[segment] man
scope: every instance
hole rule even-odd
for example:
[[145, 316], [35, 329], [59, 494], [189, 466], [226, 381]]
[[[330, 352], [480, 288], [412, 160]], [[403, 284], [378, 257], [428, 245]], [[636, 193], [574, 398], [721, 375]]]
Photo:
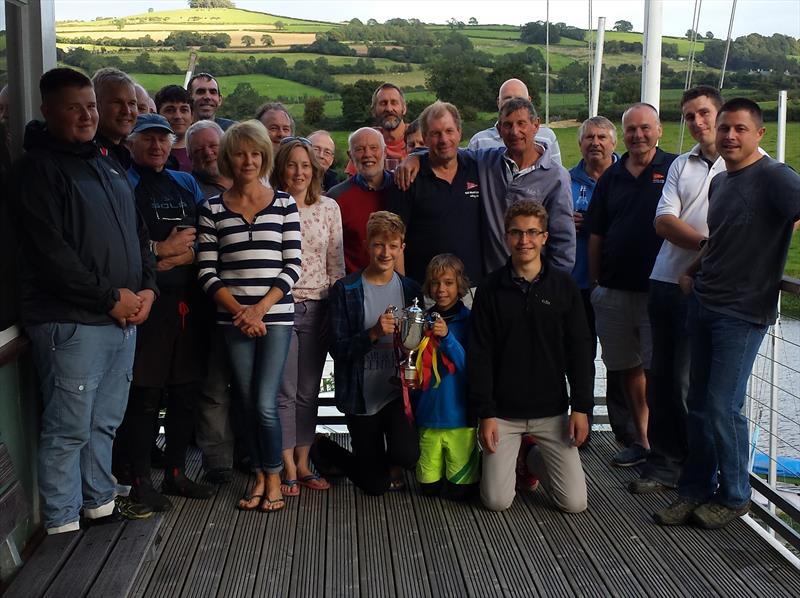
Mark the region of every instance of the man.
[[255, 118], [263, 123], [267, 131], [273, 147], [273, 155], [277, 155], [280, 145], [282, 139], [294, 135], [294, 121], [285, 106], [279, 102], [268, 102], [259, 107], [256, 113]]
[[[532, 104], [524, 98], [512, 98], [501, 106], [497, 125], [505, 145], [501, 147], [478, 150], [460, 150], [477, 162], [480, 189], [486, 199], [482, 202], [482, 234], [483, 272], [493, 272], [507, 261], [507, 247], [504, 241], [504, 215], [509, 206], [520, 199], [532, 199], [542, 204], [547, 210], [550, 224], [548, 249], [546, 255], [554, 267], [570, 272], [574, 266], [575, 254], [575, 231], [569, 174], [563, 167], [552, 162], [548, 146], [537, 143], [535, 137], [539, 129], [539, 118]], [[396, 174], [398, 187], [405, 190], [415, 178], [420, 156], [426, 154], [425, 149], [408, 157], [398, 168]]]
[[581, 512], [587, 508], [586, 483], [577, 449], [586, 439], [589, 430], [587, 414], [592, 410], [591, 340], [578, 289], [568, 273], [552, 267], [542, 256], [542, 249], [547, 241], [547, 212], [537, 201], [522, 199], [511, 205], [506, 216], [506, 237], [511, 256], [507, 264], [491, 274], [478, 289], [473, 308], [468, 352], [469, 402], [473, 412], [479, 419], [479, 439], [484, 449], [480, 499], [489, 510], [498, 511], [510, 508], [515, 495], [515, 466], [522, 434], [533, 434], [538, 445], [528, 454], [528, 465], [543, 482], [557, 507], [565, 512]]
[[476, 285], [483, 277], [483, 268], [480, 238], [480, 188], [475, 161], [457, 152], [461, 137], [461, 119], [457, 108], [451, 104], [438, 101], [425, 108], [419, 119], [425, 144], [430, 152], [420, 158], [420, 173], [406, 192], [394, 187], [389, 203], [389, 210], [399, 215], [406, 225], [405, 274], [417, 281], [424, 281], [427, 265], [434, 256], [443, 253], [453, 253], [463, 261], [467, 277]]
[[100, 69], [95, 73], [92, 79], [97, 100], [97, 109], [99, 116], [96, 142], [117, 160], [122, 168], [127, 170], [130, 166], [130, 153], [123, 143], [132, 130], [138, 114], [138, 109], [134, 82], [127, 74], [115, 68], [110, 67]]
[[613, 464], [622, 467], [637, 465], [645, 460], [648, 452], [646, 386], [645, 370], [649, 369], [651, 352], [650, 325], [647, 309], [647, 295], [650, 272], [663, 240], [656, 234], [652, 224], [669, 168], [676, 156], [664, 152], [657, 147], [662, 131], [657, 110], [647, 103], [636, 103], [626, 110], [622, 120], [625, 144], [628, 151], [604, 173], [598, 182], [588, 213], [589, 244], [588, 253], [589, 279], [593, 288], [591, 299], [595, 311], [597, 332], [603, 349], [602, 354], [607, 371], [622, 371], [624, 392], [636, 426], [636, 441], [613, 456]]
[[[197, 283], [197, 271], [194, 265], [197, 205], [202, 199], [201, 192], [191, 174], [165, 169], [175, 134], [163, 116], [146, 114], [139, 117], [129, 140], [132, 156], [132, 166], [128, 173], [138, 209], [147, 224], [151, 250], [157, 261], [157, 280], [161, 294], [152, 309], [150, 319], [139, 328], [128, 404], [115, 447], [115, 471], [120, 482], [132, 485], [131, 498], [155, 511], [167, 511], [173, 506], [165, 494], [201, 499], [210, 497], [214, 489], [195, 483], [184, 474], [186, 451], [193, 434], [194, 405], [205, 368], [203, 364], [204, 326], [211, 325], [201, 309], [203, 296]], [[151, 477], [152, 424], [158, 412], [163, 394], [166, 398], [166, 459], [161, 493], [155, 490]]]
[[[155, 104], [144, 87], [137, 83], [134, 84], [137, 103], [138, 114], [156, 113]], [[151, 111], [151, 104], [152, 102], [153, 110]]]
[[795, 223], [800, 217], [800, 177], [793, 169], [762, 154], [758, 148], [765, 131], [760, 106], [749, 99], [737, 98], [724, 103], [716, 118], [716, 148], [725, 162], [727, 172], [715, 176], [708, 190], [708, 241], [679, 283], [690, 294], [688, 312], [691, 357], [687, 428], [688, 451], [679, 482], [679, 499], [653, 516], [662, 525], [684, 524], [690, 520], [705, 528], [721, 528], [748, 511], [751, 492], [748, 473], [748, 425], [742, 410], [748, 378], [767, 327], [776, 320], [780, 284]]
[[[232, 480], [234, 441], [230, 412], [231, 400], [230, 382], [231, 378], [229, 359], [220, 327], [211, 325], [207, 366], [205, 378], [202, 384], [202, 391], [196, 406], [197, 420], [196, 441], [202, 451], [206, 472], [205, 479], [212, 483], [226, 483]], [[193, 124], [186, 132], [186, 144], [192, 163], [192, 175], [200, 186], [204, 199], [218, 195], [230, 188], [232, 181], [221, 174], [218, 165], [218, 154], [223, 131], [214, 121], [202, 120]]]
[[325, 171], [323, 177], [322, 188], [325, 193], [338, 183], [338, 173], [332, 168], [335, 158], [335, 144], [333, 139], [327, 131], [319, 130], [309, 134], [308, 139], [312, 145], [314, 152]]
[[172, 170], [179, 170], [185, 172], [191, 172], [192, 164], [186, 146], [185, 134], [188, 128], [193, 122], [193, 101], [189, 92], [179, 85], [167, 85], [156, 93], [155, 100], [157, 112], [167, 120], [176, 138], [172, 146], [169, 158], [166, 167]]
[[191, 172], [201, 189], [204, 199], [217, 195], [230, 188], [232, 182], [220, 173], [218, 163], [218, 157], [221, 138], [223, 134], [222, 128], [213, 121], [201, 120], [191, 125], [186, 132], [186, 148], [192, 163], [192, 168]]
[[[138, 219], [133, 193], [123, 170], [93, 142], [99, 121], [92, 82], [83, 74], [65, 67], [47, 71], [39, 81], [45, 122], [33, 121], [26, 126], [25, 153], [15, 166], [12, 181], [14, 217], [21, 242], [20, 283], [22, 321], [30, 338], [43, 398], [38, 471], [44, 526], [48, 534], [77, 531], [81, 509], [85, 519], [93, 521], [115, 519], [115, 481], [111, 474], [112, 441], [125, 410], [136, 341], [136, 327], [146, 321], [155, 298], [156, 284], [144, 226]], [[148, 516], [149, 510], [135, 510], [134, 516]]]
[[[603, 116], [597, 116], [585, 120], [578, 129], [578, 142], [582, 157], [578, 164], [570, 170], [576, 234], [576, 257], [572, 275], [580, 290], [592, 337], [595, 341], [593, 345], [593, 361], [596, 356], [596, 331], [594, 310], [590, 301], [591, 289], [588, 271], [588, 243], [589, 235], [585, 222], [585, 215], [591, 202], [596, 184], [602, 174], [619, 158], [615, 152], [617, 141], [616, 129], [613, 123]], [[635, 429], [624, 396], [621, 377], [618, 372], [607, 372], [606, 402], [610, 424], [617, 440], [627, 447], [635, 440]]]
[[648, 403], [649, 407], [648, 436], [651, 448], [640, 478], [632, 481], [627, 488], [633, 493], [655, 492], [677, 487], [682, 464], [686, 456], [686, 400], [689, 383], [689, 331], [686, 326], [688, 298], [680, 291], [679, 279], [694, 259], [707, 238], [708, 190], [712, 179], [725, 169], [725, 163], [717, 151], [715, 141], [715, 124], [717, 113], [723, 102], [716, 88], [704, 85], [683, 92], [681, 109], [690, 133], [697, 143], [690, 151], [679, 156], [670, 168], [655, 215], [655, 230], [664, 240], [655, 262], [650, 278], [648, 308], [651, 326], [653, 351], [648, 386]]
[[[495, 125], [477, 133], [470, 140], [467, 148], [474, 151], [482, 148], [503, 147], [503, 141], [499, 133], [498, 122]], [[515, 97], [526, 98], [531, 101], [528, 89], [525, 83], [518, 79], [509, 79], [502, 84], [498, 92], [497, 103], [498, 110], [508, 100]], [[548, 145], [551, 155], [551, 160], [560, 165], [562, 164], [559, 144], [554, 132], [548, 127], [540, 126], [536, 139], [538, 143]]]
[[[375, 121], [375, 128], [380, 132], [384, 139], [386, 163], [387, 170], [393, 171], [400, 161], [406, 157], [408, 152], [405, 142], [405, 131], [407, 126], [403, 119], [407, 111], [407, 108], [403, 92], [398, 86], [388, 82], [380, 85], [373, 94], [371, 102], [371, 113]], [[354, 164], [350, 161], [346, 168], [346, 173], [353, 176], [356, 172]]]
[[[366, 225], [371, 213], [385, 209], [393, 181], [391, 172], [384, 170], [385, 148], [383, 137], [377, 130], [363, 126], [348, 137], [348, 156], [356, 168], [356, 174], [331, 189], [327, 194], [338, 202], [341, 211], [346, 272], [349, 274], [367, 267], [369, 260], [366, 243]], [[403, 271], [401, 254], [400, 259], [399, 271]]]
[[210, 73], [198, 73], [191, 78], [188, 85], [188, 89], [191, 94], [195, 107], [194, 118], [196, 121], [205, 119], [212, 120], [218, 124], [223, 130], [227, 130], [236, 121], [220, 117], [216, 117], [216, 113], [222, 104], [223, 98], [216, 79]]

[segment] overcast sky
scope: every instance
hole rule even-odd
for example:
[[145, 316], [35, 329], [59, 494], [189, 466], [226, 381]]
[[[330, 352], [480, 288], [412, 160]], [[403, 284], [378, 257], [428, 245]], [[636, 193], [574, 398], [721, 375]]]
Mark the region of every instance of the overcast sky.
[[[269, 1], [234, 0], [237, 7], [279, 15], [336, 22], [357, 17], [364, 21], [372, 17], [381, 22], [394, 17], [417, 18], [425, 22], [443, 23], [453, 17], [465, 22], [473, 16], [481, 23], [521, 24], [546, 18], [546, 0], [402, 0], [398, 1], [364, 0], [309, 0]], [[778, 33], [800, 38], [800, 0], [738, 0], [733, 32], [734, 37], [754, 32], [766, 35]], [[129, 0], [125, 1], [55, 0], [56, 19], [93, 19], [98, 16], [121, 16], [146, 12], [151, 7], [157, 10], [173, 10], [187, 7], [186, 0]], [[629, 20], [637, 31], [642, 31], [644, 18], [644, 0], [592, 0], [593, 27], [600, 15], [607, 18], [607, 30], [619, 19]], [[695, 0], [663, 0], [663, 31], [665, 35], [683, 36], [691, 26]], [[718, 39], [727, 35], [732, 0], [703, 0], [698, 30], [703, 34], [710, 29]], [[587, 28], [589, 0], [551, 0], [550, 5], [550, 21]]]

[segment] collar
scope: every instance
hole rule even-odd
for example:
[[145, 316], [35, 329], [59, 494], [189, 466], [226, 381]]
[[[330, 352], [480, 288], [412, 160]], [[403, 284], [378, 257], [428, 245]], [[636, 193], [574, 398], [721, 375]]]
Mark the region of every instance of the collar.
[[[668, 154], [656, 146], [656, 152], [650, 163], [645, 167], [645, 171], [664, 164], [667, 159]], [[626, 151], [618, 161], [613, 164], [611, 168], [615, 168], [626, 172], [625, 164], [629, 156], [629, 152]]]
[[365, 191], [381, 191], [386, 189], [393, 184], [393, 172], [384, 169], [384, 174], [383, 183], [380, 188], [375, 189], [369, 186], [361, 174], [357, 174], [353, 176], [353, 182]]
[[535, 141], [534, 145], [541, 150], [540, 156], [533, 165], [532, 165], [521, 170], [514, 160], [509, 157], [507, 148], [503, 153], [502, 156], [507, 169], [514, 178], [524, 175], [539, 168], [548, 169], [551, 167], [551, 159], [546, 143]]

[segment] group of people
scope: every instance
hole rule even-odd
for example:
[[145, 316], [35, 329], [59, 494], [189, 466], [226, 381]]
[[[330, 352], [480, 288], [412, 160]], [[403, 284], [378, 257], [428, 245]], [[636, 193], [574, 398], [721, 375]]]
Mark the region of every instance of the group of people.
[[[580, 163], [566, 171], [555, 134], [541, 124], [523, 81], [511, 78], [498, 90], [498, 122], [461, 148], [460, 111], [450, 103], [435, 101], [409, 124], [402, 89], [388, 82], [375, 89], [371, 108], [376, 124], [350, 133], [344, 182], [334, 169], [335, 145], [327, 131], [296, 137], [294, 121], [285, 106], [273, 101], [254, 110], [254, 119], [238, 123], [215, 116], [223, 98], [214, 76], [199, 72], [187, 87], [164, 86], [151, 101], [147, 92], [117, 68], [100, 69], [91, 79], [72, 69], [57, 67], [40, 78], [43, 120], [27, 124], [24, 156], [12, 167], [14, 218], [18, 225], [21, 311], [41, 383], [44, 407], [39, 448], [39, 481], [45, 530], [54, 534], [123, 516], [137, 519], [172, 507], [169, 495], [206, 499], [241, 466], [253, 475], [238, 509], [277, 512], [302, 491], [326, 491], [333, 476], [345, 475], [368, 495], [404, 489], [404, 470], [414, 469], [423, 493], [461, 500], [476, 494], [490, 511], [507, 510], [519, 490], [534, 490], [540, 481], [556, 507], [568, 513], [587, 509], [587, 490], [579, 450], [590, 439], [597, 337], [609, 375], [607, 399], [612, 428], [624, 448], [612, 459], [615, 466], [645, 465], [629, 488], [634, 494], [678, 488], [679, 500], [653, 516], [660, 523], [720, 527], [748, 509], [747, 431], [741, 411], [747, 377], [767, 326], [774, 320], [779, 284], [795, 221], [800, 217], [800, 176], [758, 149], [764, 130], [758, 105], [742, 98], [723, 103], [718, 91], [705, 85], [686, 91], [680, 105], [697, 146], [679, 157], [658, 149], [661, 127], [656, 107], [635, 103], [621, 117], [625, 154], [616, 155], [616, 126], [604, 117], [588, 118], [579, 128]], [[320, 381], [327, 353], [334, 359], [335, 404], [346, 418], [351, 448], [315, 432]], [[422, 308], [423, 339], [409, 358], [398, 315], [411, 305]], [[203, 452], [204, 481], [185, 476], [186, 451], [193, 438]], [[159, 410], [166, 406], [166, 452], [154, 448]], [[153, 487], [151, 467], [164, 467], [161, 489]]]

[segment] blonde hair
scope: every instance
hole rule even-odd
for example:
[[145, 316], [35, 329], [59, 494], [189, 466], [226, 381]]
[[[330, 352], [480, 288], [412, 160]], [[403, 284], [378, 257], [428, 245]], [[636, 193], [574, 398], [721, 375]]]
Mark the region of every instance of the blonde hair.
[[393, 213], [386, 211], [378, 211], [371, 214], [367, 223], [366, 237], [368, 242], [374, 238], [380, 236], [384, 236], [392, 238], [399, 237], [402, 242], [404, 240], [406, 229], [404, 224], [400, 217]]
[[234, 178], [231, 166], [231, 160], [234, 153], [246, 145], [254, 147], [262, 156], [261, 168], [258, 177], [263, 178], [269, 174], [272, 168], [273, 156], [272, 144], [269, 138], [265, 126], [258, 120], [248, 120], [233, 125], [225, 132], [220, 141], [220, 146], [218, 158], [218, 164], [221, 175], [230, 179]]
[[463, 298], [469, 292], [470, 286], [470, 281], [464, 271], [464, 264], [458, 257], [450, 253], [445, 253], [434, 256], [427, 266], [423, 290], [426, 296], [432, 297], [431, 286], [433, 279], [443, 275], [446, 271], [451, 270], [455, 276], [457, 284], [459, 298]]
[[312, 170], [312, 177], [309, 185], [304, 203], [307, 205], [312, 205], [318, 201], [322, 191], [322, 179], [324, 171], [317, 158], [311, 146], [298, 139], [293, 139], [292, 141], [281, 143], [275, 158], [275, 163], [269, 179], [273, 188], [288, 192], [285, 175], [285, 170], [291, 153], [296, 147], [300, 147], [304, 149], [308, 155]]

